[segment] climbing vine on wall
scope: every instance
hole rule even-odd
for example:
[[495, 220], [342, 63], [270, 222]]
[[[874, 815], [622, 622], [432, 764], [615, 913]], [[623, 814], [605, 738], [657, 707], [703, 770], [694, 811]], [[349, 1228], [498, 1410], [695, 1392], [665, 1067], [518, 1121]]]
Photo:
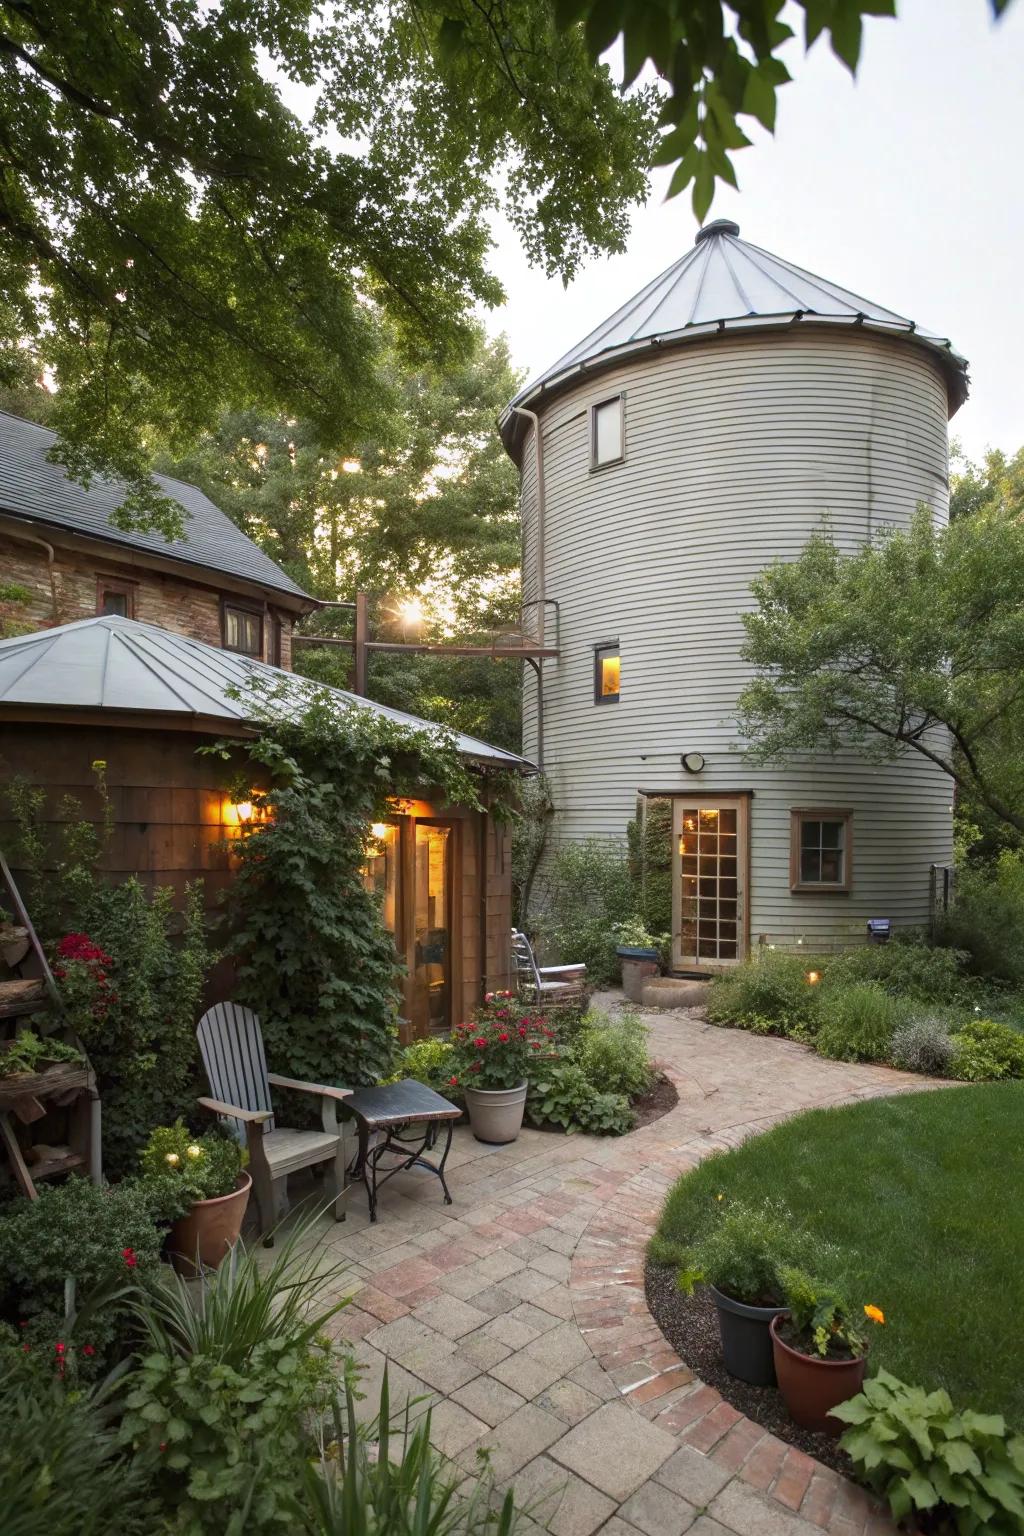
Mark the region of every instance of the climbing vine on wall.
[[[247, 747], [253, 775], [269, 781], [269, 787], [253, 795], [257, 817], [236, 845], [238, 872], [226, 896], [228, 951], [235, 963], [238, 998], [260, 1014], [270, 1068], [295, 1078], [356, 1086], [374, 1082], [388, 1071], [395, 1047], [400, 968], [376, 898], [362, 882], [370, 827], [405, 797], [439, 796], [446, 801], [481, 809], [480, 776], [465, 767], [452, 734], [441, 727], [417, 728], [369, 710], [344, 706], [333, 691], [308, 684], [296, 711], [294, 681], [284, 690], [255, 690], [246, 707], [260, 721], [261, 735]], [[210, 748], [229, 760], [238, 753], [237, 740]]]

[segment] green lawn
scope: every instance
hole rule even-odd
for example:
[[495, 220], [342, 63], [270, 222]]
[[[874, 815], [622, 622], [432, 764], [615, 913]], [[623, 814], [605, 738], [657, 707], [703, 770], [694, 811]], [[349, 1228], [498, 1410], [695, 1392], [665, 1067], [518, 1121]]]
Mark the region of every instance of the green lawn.
[[651, 1251], [653, 1258], [681, 1257], [688, 1239], [720, 1209], [716, 1196], [756, 1201], [768, 1196], [786, 1202], [799, 1224], [825, 1237], [841, 1251], [839, 1266], [825, 1277], [840, 1286], [852, 1304], [874, 1303], [885, 1310], [887, 1327], [872, 1330], [871, 1362], [930, 1390], [943, 1385], [958, 1404], [1004, 1413], [1011, 1425], [1024, 1429], [1024, 1357], [1020, 1348], [1024, 1318], [1024, 1081], [952, 1088], [804, 1114], [726, 1154], [713, 1157], [679, 1180], [669, 1195]]

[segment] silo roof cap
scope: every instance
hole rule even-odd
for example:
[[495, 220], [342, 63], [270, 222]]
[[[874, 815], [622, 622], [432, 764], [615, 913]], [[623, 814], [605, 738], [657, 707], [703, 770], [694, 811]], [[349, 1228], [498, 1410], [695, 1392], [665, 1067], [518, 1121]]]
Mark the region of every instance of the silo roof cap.
[[951, 415], [964, 401], [968, 386], [966, 360], [955, 352], [949, 339], [919, 328], [915, 322], [740, 238], [739, 226], [729, 219], [716, 219], [698, 231], [693, 247], [524, 388], [509, 405], [500, 423], [508, 447], [518, 434], [515, 407], [533, 405], [578, 382], [582, 375], [613, 365], [643, 351], [721, 334], [759, 330], [803, 322], [854, 327], [901, 336], [936, 353], [946, 375]]

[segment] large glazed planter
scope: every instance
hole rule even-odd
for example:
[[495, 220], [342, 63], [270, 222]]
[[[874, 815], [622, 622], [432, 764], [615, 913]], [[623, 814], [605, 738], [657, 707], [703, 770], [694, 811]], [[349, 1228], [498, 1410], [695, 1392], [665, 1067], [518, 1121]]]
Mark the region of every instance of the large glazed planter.
[[643, 984], [660, 973], [659, 950], [644, 947], [623, 945], [617, 947], [616, 952], [621, 962], [623, 989], [631, 1002], [640, 1003]]
[[517, 1139], [523, 1121], [527, 1091], [526, 1081], [511, 1089], [487, 1090], [466, 1086], [464, 1092], [472, 1130], [476, 1139], [487, 1144], [505, 1144]]
[[862, 1389], [866, 1371], [866, 1359], [830, 1360], [812, 1357], [795, 1350], [781, 1339], [778, 1331], [781, 1319], [777, 1316], [770, 1325], [778, 1385], [791, 1418], [803, 1427], [837, 1437], [848, 1426], [831, 1416], [831, 1409], [857, 1395]]
[[175, 1269], [186, 1278], [195, 1278], [198, 1272], [195, 1262], [197, 1255], [202, 1268], [217, 1268], [239, 1237], [252, 1186], [251, 1176], [243, 1171], [239, 1176], [236, 1189], [227, 1195], [196, 1202], [188, 1213], [173, 1223], [169, 1236], [168, 1246]]
[[711, 1284], [709, 1289], [716, 1305], [724, 1364], [731, 1375], [742, 1381], [759, 1386], [775, 1386], [777, 1382], [770, 1324], [786, 1308], [749, 1305], [724, 1294]]

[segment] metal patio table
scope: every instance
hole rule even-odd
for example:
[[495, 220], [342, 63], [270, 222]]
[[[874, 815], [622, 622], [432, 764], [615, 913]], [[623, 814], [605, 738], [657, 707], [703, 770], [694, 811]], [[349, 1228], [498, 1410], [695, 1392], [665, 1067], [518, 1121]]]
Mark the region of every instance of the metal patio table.
[[[462, 1111], [429, 1087], [412, 1078], [397, 1083], [357, 1089], [339, 1106], [344, 1116], [355, 1119], [358, 1135], [358, 1150], [348, 1170], [351, 1177], [362, 1181], [367, 1191], [371, 1223], [377, 1221], [377, 1189], [396, 1173], [418, 1167], [438, 1177], [443, 1190], [445, 1204], [453, 1204], [443, 1171], [451, 1148], [454, 1121], [460, 1118]], [[430, 1161], [424, 1154], [435, 1147], [442, 1124], [445, 1128], [445, 1138], [439, 1161]], [[384, 1173], [380, 1171], [382, 1159], [395, 1159], [392, 1163], [384, 1162]]]

